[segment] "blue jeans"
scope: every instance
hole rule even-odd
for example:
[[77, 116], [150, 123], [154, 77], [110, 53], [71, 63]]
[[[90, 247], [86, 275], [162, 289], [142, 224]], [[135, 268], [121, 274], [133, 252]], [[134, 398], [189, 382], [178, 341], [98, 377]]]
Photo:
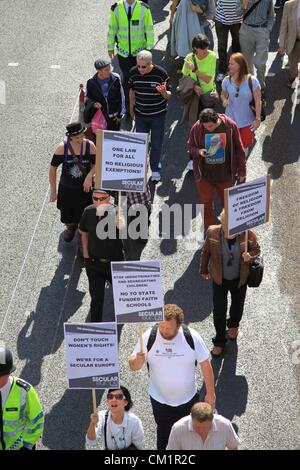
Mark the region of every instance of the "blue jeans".
[[160, 172], [159, 165], [161, 157], [162, 148], [164, 137], [165, 126], [166, 112], [162, 115], [156, 116], [143, 116], [136, 114], [135, 118], [136, 128], [136, 132], [151, 133], [150, 158], [150, 166], [152, 172]]

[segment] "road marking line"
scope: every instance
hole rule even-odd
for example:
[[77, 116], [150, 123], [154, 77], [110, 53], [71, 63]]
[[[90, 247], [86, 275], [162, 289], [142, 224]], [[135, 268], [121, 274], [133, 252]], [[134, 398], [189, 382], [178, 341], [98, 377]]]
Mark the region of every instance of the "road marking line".
[[[24, 269], [32, 244], [42, 215], [49, 193], [50, 189], [50, 185], [48, 185], [47, 191], [43, 201], [42, 206], [37, 219], [32, 236], [23, 261], [17, 280], [14, 288], [12, 294], [11, 298], [4, 317], [0, 330], [0, 335], [3, 331], [4, 326], [13, 301]], [[75, 103], [71, 117], [70, 121], [71, 123], [75, 112], [78, 101], [79, 101], [80, 91], [78, 93], [77, 99]], [[67, 285], [66, 290], [67, 292], [70, 281], [70, 277]], [[75, 259], [76, 261], [76, 256]]]
[[43, 202], [42, 207], [38, 216], [34, 229], [33, 233], [22, 264], [21, 269], [18, 276], [8, 307], [0, 330], [0, 334], [2, 333], [4, 325], [14, 298], [20, 279], [23, 273], [24, 268], [28, 257], [29, 252], [33, 242], [34, 237], [44, 209], [49, 193], [50, 185], [48, 185], [48, 188], [45, 196]]
[[51, 65], [50, 68], [53, 69], [59, 69], [62, 67], [59, 65]]
[[18, 67], [19, 65], [19, 63], [13, 62], [7, 64], [9, 65], [7, 66], [12, 67]]

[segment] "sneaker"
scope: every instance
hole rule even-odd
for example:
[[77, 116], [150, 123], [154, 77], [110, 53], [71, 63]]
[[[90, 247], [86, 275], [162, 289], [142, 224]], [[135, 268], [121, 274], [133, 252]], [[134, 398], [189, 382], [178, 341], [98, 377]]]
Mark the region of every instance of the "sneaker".
[[219, 73], [216, 78], [216, 82], [222, 82], [225, 77], [225, 74]]
[[159, 182], [161, 180], [161, 176], [159, 172], [152, 172], [151, 179], [152, 182]]
[[187, 165], [186, 167], [186, 171], [193, 171], [193, 160], [189, 160]]

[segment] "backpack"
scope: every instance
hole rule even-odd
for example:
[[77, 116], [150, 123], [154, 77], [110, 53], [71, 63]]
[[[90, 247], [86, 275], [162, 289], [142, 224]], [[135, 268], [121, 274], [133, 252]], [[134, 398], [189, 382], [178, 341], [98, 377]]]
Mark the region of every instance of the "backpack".
[[[156, 323], [152, 328], [148, 339], [147, 346], [147, 351], [148, 353], [151, 349], [156, 339], [157, 333], [159, 326], [158, 322], [157, 325]], [[193, 338], [191, 334], [191, 332], [187, 325], [183, 324], [182, 325], [183, 333], [185, 338], [191, 349], [195, 351], [195, 346]], [[195, 365], [197, 365], [197, 361], [195, 359]], [[147, 361], [147, 366], [149, 371], [149, 366]]]

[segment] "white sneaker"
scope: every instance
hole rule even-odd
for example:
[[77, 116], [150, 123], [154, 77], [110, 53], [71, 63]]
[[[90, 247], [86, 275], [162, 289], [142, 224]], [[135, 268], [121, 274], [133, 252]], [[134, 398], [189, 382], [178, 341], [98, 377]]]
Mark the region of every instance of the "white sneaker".
[[221, 73], [219, 73], [216, 78], [216, 82], [222, 82], [225, 77], [225, 75]]
[[161, 180], [161, 176], [159, 172], [152, 172], [151, 179], [152, 182], [159, 182]]
[[189, 160], [187, 165], [186, 167], [186, 171], [193, 171], [193, 160]]

